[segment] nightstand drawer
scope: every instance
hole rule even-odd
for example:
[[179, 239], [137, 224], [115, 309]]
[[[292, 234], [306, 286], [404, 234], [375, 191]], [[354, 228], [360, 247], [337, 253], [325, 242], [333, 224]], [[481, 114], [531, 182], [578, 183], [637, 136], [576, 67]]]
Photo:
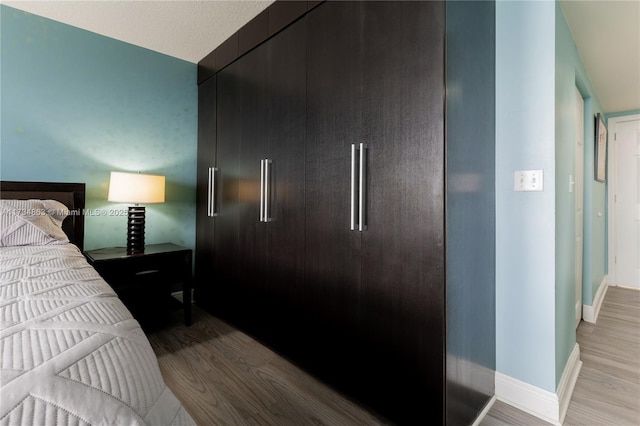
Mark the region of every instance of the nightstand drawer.
[[107, 261], [99, 262], [94, 266], [103, 278], [114, 288], [125, 286], [140, 280], [147, 281], [154, 279], [171, 284], [172, 282], [176, 282], [182, 280], [184, 276], [184, 269], [182, 266], [182, 257], [168, 256], [163, 256], [159, 258], [146, 258], [117, 260], [117, 264]]

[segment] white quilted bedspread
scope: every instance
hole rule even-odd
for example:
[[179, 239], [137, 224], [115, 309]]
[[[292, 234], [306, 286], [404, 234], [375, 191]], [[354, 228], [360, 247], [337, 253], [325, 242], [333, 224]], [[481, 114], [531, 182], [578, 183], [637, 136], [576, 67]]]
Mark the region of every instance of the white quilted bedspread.
[[154, 352], [140, 327], [109, 286], [87, 262], [74, 245], [60, 246], [10, 247], [0, 249], [0, 425], [192, 425], [193, 421], [163, 381]]

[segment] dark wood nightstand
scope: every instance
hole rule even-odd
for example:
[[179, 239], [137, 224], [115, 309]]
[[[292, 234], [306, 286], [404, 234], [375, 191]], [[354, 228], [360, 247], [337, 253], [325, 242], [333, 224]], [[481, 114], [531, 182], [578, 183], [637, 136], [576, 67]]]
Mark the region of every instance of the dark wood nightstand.
[[170, 297], [172, 284], [181, 282], [183, 286], [183, 304], [185, 324], [191, 325], [192, 251], [184, 247], [170, 243], [146, 245], [143, 253], [128, 254], [125, 247], [106, 248], [88, 251], [84, 253], [89, 262], [112, 287], [136, 319], [146, 328], [151, 328], [164, 322], [168, 317], [172, 301], [178, 301]]

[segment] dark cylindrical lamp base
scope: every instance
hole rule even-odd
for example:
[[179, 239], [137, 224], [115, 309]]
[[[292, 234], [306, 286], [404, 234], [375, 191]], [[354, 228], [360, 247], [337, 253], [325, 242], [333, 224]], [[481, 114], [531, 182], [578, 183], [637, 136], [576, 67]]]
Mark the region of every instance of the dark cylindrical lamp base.
[[145, 235], [145, 207], [138, 206], [134, 206], [128, 208], [128, 218], [127, 241], [127, 249], [128, 253], [140, 253], [144, 252], [145, 241], [144, 243]]

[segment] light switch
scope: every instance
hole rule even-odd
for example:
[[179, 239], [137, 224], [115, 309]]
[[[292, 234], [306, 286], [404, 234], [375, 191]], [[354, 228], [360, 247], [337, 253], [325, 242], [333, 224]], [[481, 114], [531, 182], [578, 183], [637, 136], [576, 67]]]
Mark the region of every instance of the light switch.
[[514, 191], [543, 191], [543, 170], [523, 170], [514, 172]]
[[569, 176], [569, 193], [572, 193], [575, 185], [575, 182], [572, 175], [570, 173]]

